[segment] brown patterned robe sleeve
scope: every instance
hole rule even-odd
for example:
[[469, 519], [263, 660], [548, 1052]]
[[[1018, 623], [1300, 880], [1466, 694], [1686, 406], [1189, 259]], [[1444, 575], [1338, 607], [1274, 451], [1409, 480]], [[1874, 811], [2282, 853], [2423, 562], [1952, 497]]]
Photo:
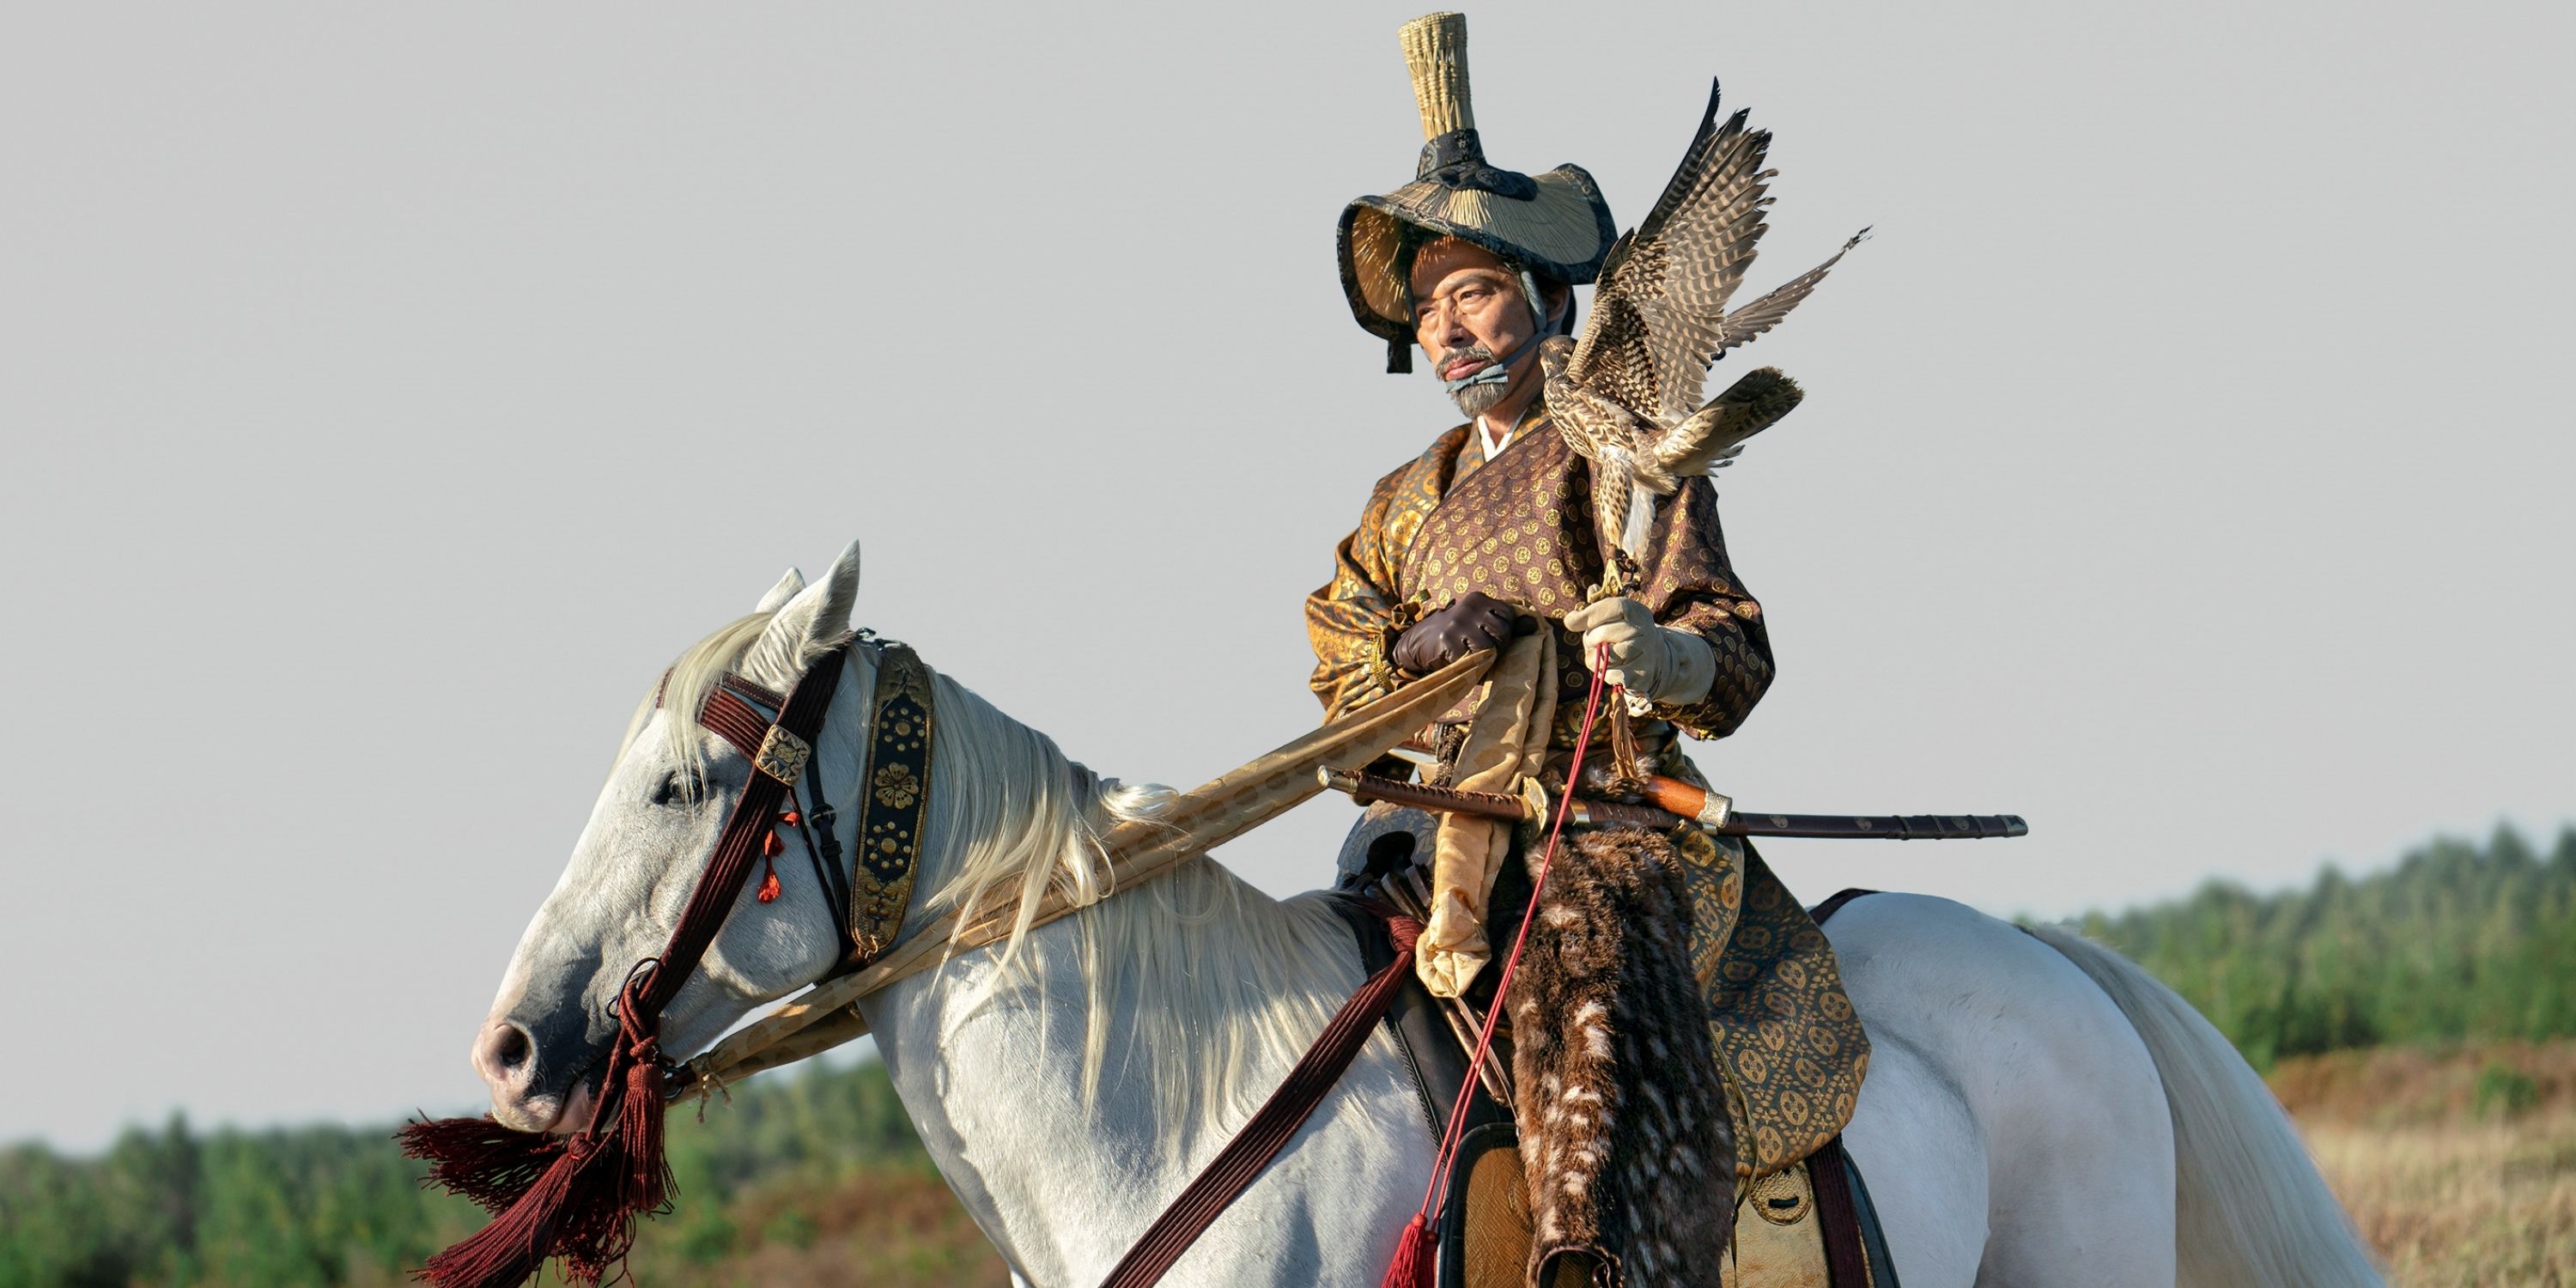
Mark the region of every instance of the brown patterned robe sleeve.
[[1393, 472], [1377, 484], [1358, 528], [1336, 547], [1333, 579], [1306, 598], [1305, 615], [1310, 642], [1318, 660], [1310, 678], [1310, 687], [1324, 705], [1328, 722], [1392, 690], [1396, 679], [1391, 657], [1395, 637], [1407, 623], [1395, 591], [1394, 555], [1386, 549], [1387, 515], [1411, 466]]
[[1650, 716], [1671, 722], [1697, 738], [1714, 739], [1733, 732], [1745, 719], [1773, 679], [1773, 660], [1759, 603], [1737, 584], [1726, 554], [1711, 480], [1694, 476], [1672, 500], [1660, 506], [1641, 576], [1643, 590], [1638, 596], [1661, 625], [1695, 634], [1710, 645], [1715, 658], [1715, 676], [1708, 693], [1694, 703], [1655, 707]]

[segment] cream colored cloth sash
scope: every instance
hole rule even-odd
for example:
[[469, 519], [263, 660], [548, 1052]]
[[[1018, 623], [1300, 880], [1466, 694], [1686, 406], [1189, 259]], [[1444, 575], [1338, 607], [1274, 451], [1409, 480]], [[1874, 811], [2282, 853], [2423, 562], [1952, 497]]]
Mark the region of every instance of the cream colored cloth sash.
[[[1554, 632], [1545, 628], [1513, 640], [1490, 672], [1475, 707], [1449, 786], [1465, 790], [1523, 795], [1535, 788], [1535, 777], [1546, 753], [1558, 693]], [[1416, 944], [1417, 974], [1432, 994], [1449, 998], [1461, 995], [1492, 955], [1484, 927], [1493, 881], [1510, 850], [1512, 826], [1495, 820], [1444, 813], [1436, 833], [1429, 921]]]

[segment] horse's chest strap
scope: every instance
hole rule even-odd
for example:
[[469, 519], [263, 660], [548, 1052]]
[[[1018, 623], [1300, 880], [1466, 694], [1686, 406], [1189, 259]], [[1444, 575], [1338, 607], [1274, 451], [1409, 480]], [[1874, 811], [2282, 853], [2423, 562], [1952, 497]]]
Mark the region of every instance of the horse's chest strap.
[[1332, 1018], [1318, 1038], [1248, 1123], [1160, 1214], [1102, 1283], [1102, 1288], [1144, 1288], [1157, 1282], [1280, 1152], [1342, 1076], [1394, 1000], [1413, 964], [1413, 945], [1421, 930], [1420, 922], [1382, 908], [1396, 949], [1395, 959], [1369, 977]]

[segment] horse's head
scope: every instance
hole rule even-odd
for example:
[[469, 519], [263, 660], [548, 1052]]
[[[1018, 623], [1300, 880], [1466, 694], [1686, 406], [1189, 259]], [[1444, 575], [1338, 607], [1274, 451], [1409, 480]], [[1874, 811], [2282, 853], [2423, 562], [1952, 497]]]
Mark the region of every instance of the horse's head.
[[[808, 587], [792, 569], [749, 616], [709, 636], [678, 661], [654, 700], [647, 697], [560, 880], [526, 929], [471, 1054], [473, 1065], [490, 1086], [494, 1118], [518, 1130], [578, 1129], [588, 1117], [595, 1077], [617, 1032], [617, 998], [631, 970], [661, 950], [718, 842], [727, 815], [753, 769], [747, 756], [697, 723], [699, 700], [727, 671], [782, 693], [848, 634], [858, 578], [858, 546], [853, 542], [822, 581]], [[797, 828], [777, 830], [787, 849], [773, 860], [780, 896], [760, 904], [749, 881], [700, 965], [661, 1016], [663, 1049], [684, 1054], [710, 1042], [749, 1009], [819, 978], [841, 959], [840, 914], [817, 878]], [[850, 766], [862, 729], [873, 665], [854, 652], [815, 750], [828, 766]]]

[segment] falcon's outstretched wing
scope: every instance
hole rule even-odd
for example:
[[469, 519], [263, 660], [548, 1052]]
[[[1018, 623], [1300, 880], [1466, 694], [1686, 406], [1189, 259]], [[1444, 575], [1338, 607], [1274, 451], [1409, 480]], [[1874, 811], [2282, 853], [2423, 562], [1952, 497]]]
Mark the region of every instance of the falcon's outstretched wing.
[[1747, 342], [1775, 326], [1822, 281], [1829, 270], [1851, 249], [1868, 239], [1871, 230], [1866, 227], [1852, 237], [1828, 260], [1727, 315], [1724, 320], [1725, 346], [1730, 347]]
[[1766, 181], [1775, 173], [1761, 169], [1771, 134], [1743, 129], [1747, 113], [1740, 110], [1718, 125], [1718, 89], [1713, 82], [1711, 99], [1695, 137], [1661, 198], [1642, 224], [1619, 240], [1604, 263], [1591, 315], [1569, 367], [1573, 381], [1667, 430], [1699, 408], [1709, 363], [1733, 342], [1724, 309], [1752, 260], [1764, 223]]

